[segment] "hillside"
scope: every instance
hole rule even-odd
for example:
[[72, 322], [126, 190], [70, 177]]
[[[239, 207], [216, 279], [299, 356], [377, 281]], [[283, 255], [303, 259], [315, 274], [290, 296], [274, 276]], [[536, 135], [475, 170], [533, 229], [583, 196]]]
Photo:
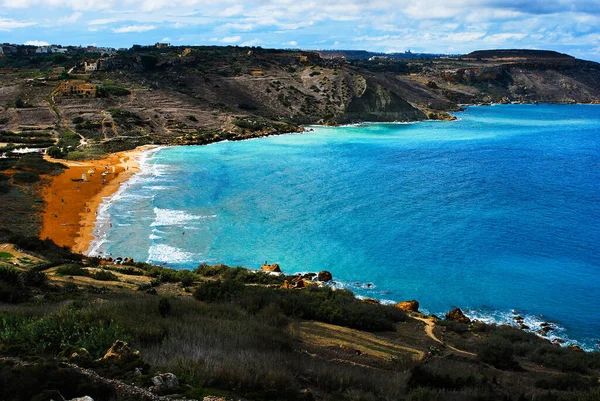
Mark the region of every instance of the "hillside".
[[45, 241], [22, 237], [16, 245], [0, 244], [0, 398], [4, 400], [59, 400], [90, 396], [96, 401], [195, 399], [209, 401], [244, 400], [567, 400], [593, 401], [599, 396], [600, 354], [561, 347], [515, 327], [490, 325], [466, 319], [457, 309], [442, 319], [421, 314], [415, 301], [383, 306], [373, 300], [357, 300], [349, 290], [332, 290], [323, 282], [330, 279], [324, 272], [293, 277], [230, 267], [201, 265], [193, 271], [177, 271], [130, 260], [85, 258]]
[[[59, 138], [67, 132], [74, 132], [81, 139], [66, 145], [83, 151], [110, 152], [148, 143], [205, 143], [226, 139], [235, 139], [302, 130], [300, 124], [342, 124], [363, 121], [408, 121], [451, 118], [446, 112], [459, 110], [461, 104], [508, 102], [592, 103], [600, 101], [600, 65], [552, 52], [517, 50], [475, 52], [460, 58], [413, 59], [401, 60], [380, 57], [373, 61], [336, 58], [321, 58], [318, 53], [233, 47], [137, 47], [101, 58], [99, 54], [49, 55], [14, 54], [0, 58], [0, 130], [19, 132], [25, 130], [44, 130]], [[99, 70], [86, 73], [83, 68], [86, 61], [98, 61]], [[83, 83], [94, 89], [90, 95], [73, 94]], [[59, 85], [73, 85], [71, 89], [61, 90]]]

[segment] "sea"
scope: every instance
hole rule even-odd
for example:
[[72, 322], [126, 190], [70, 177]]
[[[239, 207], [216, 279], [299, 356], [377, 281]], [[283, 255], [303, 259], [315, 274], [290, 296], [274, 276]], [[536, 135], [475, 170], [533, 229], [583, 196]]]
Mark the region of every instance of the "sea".
[[305, 132], [236, 142], [222, 142], [204, 146], [166, 147], [147, 152], [140, 161], [142, 170], [101, 205], [90, 254], [116, 257], [121, 256], [180, 269], [192, 269], [202, 263], [259, 268], [264, 263], [279, 263], [284, 273], [330, 271], [334, 278], [333, 286], [352, 290], [358, 296], [389, 302], [417, 299], [422, 311], [442, 315], [453, 307], [461, 307], [470, 317], [489, 322], [515, 325], [514, 316], [520, 315], [533, 332], [544, 322], [551, 323], [550, 339], [559, 338], [588, 350], [597, 350], [600, 339], [600, 105], [499, 105], [469, 107], [456, 115], [457, 121], [379, 124], [369, 123], [337, 127], [307, 126]]

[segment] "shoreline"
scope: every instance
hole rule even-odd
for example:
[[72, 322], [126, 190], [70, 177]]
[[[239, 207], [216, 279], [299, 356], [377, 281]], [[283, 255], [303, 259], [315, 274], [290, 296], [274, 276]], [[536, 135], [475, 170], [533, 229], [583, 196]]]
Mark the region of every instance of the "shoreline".
[[[45, 203], [40, 238], [44, 239], [49, 238], [59, 245], [71, 248], [73, 252], [85, 254], [94, 239], [93, 232], [95, 227], [98, 209], [105, 199], [118, 191], [121, 185], [127, 181], [139, 171], [139, 157], [145, 152], [159, 145], [145, 145], [132, 150], [115, 153], [101, 159], [82, 161], [71, 161], [44, 157], [49, 161], [61, 163], [69, 167], [60, 174], [51, 178], [51, 182], [42, 189]], [[86, 181], [81, 180], [85, 173]]]

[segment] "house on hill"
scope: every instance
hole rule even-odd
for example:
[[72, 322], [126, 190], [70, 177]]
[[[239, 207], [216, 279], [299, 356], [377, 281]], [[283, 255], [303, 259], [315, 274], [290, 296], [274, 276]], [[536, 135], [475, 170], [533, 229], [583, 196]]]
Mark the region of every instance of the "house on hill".
[[84, 63], [84, 66], [85, 72], [93, 72], [98, 70], [98, 62], [92, 62], [88, 63], [86, 60]]
[[79, 95], [80, 96], [95, 96], [97, 87], [95, 84], [91, 84], [83, 81], [64, 81], [59, 84], [58, 88], [58, 92], [65, 96]]

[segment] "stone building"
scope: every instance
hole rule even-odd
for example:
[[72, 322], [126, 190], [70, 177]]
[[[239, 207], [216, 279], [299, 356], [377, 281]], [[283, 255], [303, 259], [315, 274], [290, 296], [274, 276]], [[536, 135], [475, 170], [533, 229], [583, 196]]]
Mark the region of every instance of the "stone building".
[[58, 88], [58, 92], [66, 96], [72, 95], [89, 96], [96, 96], [96, 85], [92, 84], [82, 81], [64, 81], [59, 84]]

